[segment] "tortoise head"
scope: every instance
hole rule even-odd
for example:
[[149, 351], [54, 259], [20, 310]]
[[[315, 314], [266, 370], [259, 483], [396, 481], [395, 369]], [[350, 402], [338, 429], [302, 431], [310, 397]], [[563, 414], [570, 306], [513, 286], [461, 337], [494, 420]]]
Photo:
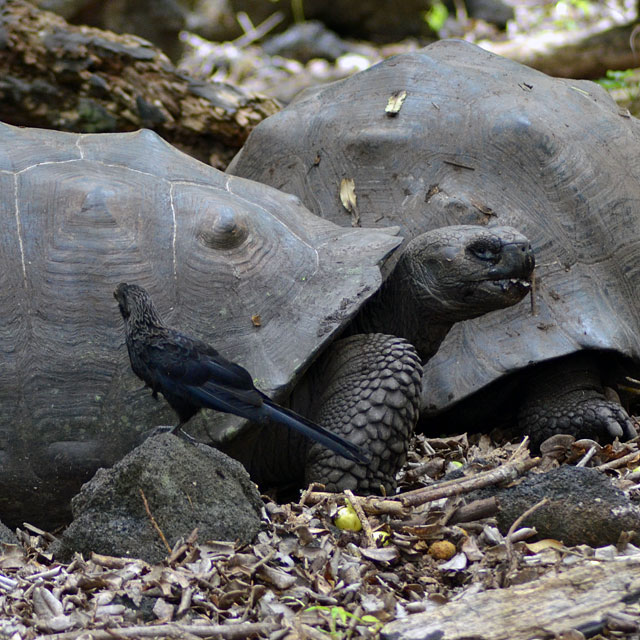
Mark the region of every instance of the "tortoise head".
[[413, 239], [407, 246], [396, 269], [411, 289], [422, 310], [426, 311], [431, 318], [453, 322], [472, 318], [497, 309], [510, 306], [520, 301], [530, 290], [530, 280], [535, 264], [533, 253], [529, 240], [519, 232], [509, 227], [488, 228], [474, 225], [459, 225], [433, 230]]

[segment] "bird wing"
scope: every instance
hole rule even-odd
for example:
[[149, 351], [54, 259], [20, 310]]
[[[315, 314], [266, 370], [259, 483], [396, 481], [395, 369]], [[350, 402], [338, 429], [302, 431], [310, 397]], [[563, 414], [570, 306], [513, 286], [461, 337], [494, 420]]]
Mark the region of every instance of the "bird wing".
[[171, 332], [145, 341], [143, 357], [151, 373], [155, 387], [162, 392], [170, 403], [175, 400], [186, 401], [195, 407], [208, 408], [237, 415], [256, 422], [272, 420], [287, 425], [349, 459], [360, 462], [368, 461], [368, 455], [359, 447], [288, 409], [277, 405], [255, 387], [250, 374], [243, 367], [224, 358], [212, 346], [171, 330]]
[[251, 419], [256, 419], [255, 410], [263, 405], [263, 396], [254, 386], [251, 376], [247, 370], [223, 357], [212, 346], [174, 331], [170, 340], [163, 338], [156, 341], [150, 340], [146, 342], [144, 358], [147, 363], [152, 363], [152, 375], [159, 390], [187, 398], [198, 406], [236, 414]]

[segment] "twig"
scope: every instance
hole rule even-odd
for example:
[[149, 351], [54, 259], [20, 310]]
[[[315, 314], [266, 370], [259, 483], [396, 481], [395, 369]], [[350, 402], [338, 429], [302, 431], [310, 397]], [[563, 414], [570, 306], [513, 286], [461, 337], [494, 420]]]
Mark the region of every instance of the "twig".
[[400, 501], [406, 506], [417, 506], [443, 498], [470, 492], [471, 491], [500, 483], [506, 480], [513, 480], [539, 464], [541, 458], [534, 458], [513, 462], [509, 462], [494, 469], [471, 476], [445, 482], [397, 495], [395, 499]]
[[530, 291], [530, 301], [531, 315], [536, 316], [538, 312], [536, 294], [537, 296], [537, 282], [535, 269], [531, 274], [530, 279], [531, 288]]
[[268, 554], [255, 563], [255, 564], [248, 568], [248, 575], [252, 577], [259, 569], [270, 561], [276, 554], [276, 549], [271, 549]]
[[41, 536], [46, 540], [50, 542], [57, 540], [57, 539], [54, 535], [35, 526], [27, 522], [23, 522], [23, 526], [31, 532]]
[[439, 458], [437, 459], [432, 459], [409, 468], [405, 474], [405, 480], [411, 482], [415, 481], [425, 475], [432, 477], [443, 470], [446, 463], [445, 458]]
[[529, 452], [528, 451], [529, 440], [529, 436], [525, 436], [518, 446], [512, 454], [507, 461], [507, 463], [512, 463], [520, 459], [525, 451]]
[[476, 500], [466, 505], [461, 506], [454, 511], [446, 523], [451, 525], [461, 523], [466, 523], [493, 516], [499, 511], [497, 497], [493, 496], [489, 498]]
[[508, 531], [505, 539], [506, 549], [506, 555], [509, 568], [504, 577], [506, 579], [509, 574], [515, 570], [516, 561], [513, 549], [513, 539], [514, 533], [525, 519], [537, 510], [549, 502], [549, 498], [545, 497], [544, 498], [521, 514], [511, 525]]
[[170, 555], [172, 553], [172, 549], [167, 540], [165, 536], [157, 523], [150, 510], [148, 502], [142, 488], [139, 489], [143, 501], [146, 512], [150, 520], [152, 525], [156, 530]]
[[272, 623], [244, 623], [224, 625], [183, 625], [172, 623], [146, 626], [137, 626], [125, 628], [112, 628], [111, 630], [83, 629], [63, 633], [38, 636], [35, 640], [75, 640], [79, 637], [86, 634], [91, 636], [93, 640], [113, 640], [114, 633], [124, 638], [151, 638], [162, 637], [181, 638], [188, 634], [203, 638], [218, 636], [227, 640], [242, 640], [255, 635], [266, 635], [278, 629], [279, 625]]
[[176, 611], [176, 617], [180, 617], [188, 611], [191, 605], [192, 601], [192, 597], [195, 590], [194, 586], [190, 586], [183, 589], [179, 605]]
[[231, 42], [240, 49], [261, 38], [283, 21], [284, 15], [281, 11], [276, 11], [256, 27], [244, 20], [249, 16], [244, 12], [237, 13], [237, 18], [245, 33]]
[[475, 167], [456, 161], [450, 160], [443, 160], [444, 163], [453, 166], [470, 170], [475, 171]]
[[[326, 487], [322, 483], [312, 482], [307, 488], [303, 490], [298, 505], [301, 509], [304, 507], [309, 495], [316, 491], [316, 489], [322, 490]], [[332, 494], [326, 494], [329, 495], [334, 495]]]
[[615, 469], [624, 466], [629, 462], [637, 460], [640, 456], [640, 451], [635, 451], [619, 458], [597, 466], [596, 468], [599, 470]]
[[[360, 505], [364, 512], [373, 515], [387, 514], [397, 517], [402, 517], [405, 513], [405, 509], [401, 503], [393, 498], [382, 499], [375, 496], [370, 496], [366, 497], [360, 496], [354, 496], [354, 504]], [[314, 505], [326, 500], [333, 500], [341, 504], [345, 502], [345, 495], [326, 492], [315, 491], [308, 493], [305, 497], [306, 504]]]
[[522, 527], [513, 532], [511, 538], [511, 542], [516, 543], [525, 540], [538, 534], [536, 527]]
[[352, 491], [345, 488], [344, 493], [348, 499], [360, 520], [363, 529], [367, 539], [367, 546], [375, 549], [376, 545], [373, 535], [372, 528], [362, 507], [358, 502]]
[[587, 464], [596, 453], [598, 451], [598, 447], [592, 445], [587, 452], [582, 458], [575, 466], [578, 467], [585, 467]]
[[[497, 468], [468, 477], [446, 481], [384, 499], [380, 499], [372, 496], [364, 497], [354, 496], [354, 509], [356, 503], [367, 513], [374, 515], [386, 514], [396, 517], [402, 517], [407, 507], [413, 507], [454, 495], [459, 495], [509, 480], [515, 479], [540, 463], [541, 458], [535, 457], [505, 463]], [[346, 499], [340, 495], [326, 492], [310, 492], [304, 499], [309, 504], [316, 504], [324, 500], [333, 499], [340, 503]]]
[[121, 569], [133, 563], [147, 564], [140, 559], [136, 558], [118, 557], [103, 555], [92, 552], [90, 558], [92, 562], [100, 566], [111, 569]]

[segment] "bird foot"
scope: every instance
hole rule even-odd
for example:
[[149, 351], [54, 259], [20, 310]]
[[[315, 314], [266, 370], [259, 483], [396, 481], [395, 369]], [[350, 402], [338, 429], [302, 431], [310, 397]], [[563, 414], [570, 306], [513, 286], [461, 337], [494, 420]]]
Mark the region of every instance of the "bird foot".
[[143, 434], [143, 441], [150, 437], [154, 437], [166, 433], [172, 433], [193, 444], [198, 443], [198, 440], [186, 433], [180, 426], [176, 427], [175, 425], [160, 425], [148, 431]]
[[172, 433], [193, 444], [198, 444], [199, 441], [195, 438], [190, 435], [181, 428], [177, 428], [177, 429], [172, 430]]

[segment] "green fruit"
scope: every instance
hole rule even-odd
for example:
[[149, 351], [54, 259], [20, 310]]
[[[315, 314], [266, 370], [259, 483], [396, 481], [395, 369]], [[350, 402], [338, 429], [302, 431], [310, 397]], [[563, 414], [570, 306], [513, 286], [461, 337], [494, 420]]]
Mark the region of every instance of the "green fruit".
[[343, 530], [360, 531], [362, 528], [362, 524], [355, 511], [351, 505], [347, 505], [339, 508], [334, 521], [335, 526]]

